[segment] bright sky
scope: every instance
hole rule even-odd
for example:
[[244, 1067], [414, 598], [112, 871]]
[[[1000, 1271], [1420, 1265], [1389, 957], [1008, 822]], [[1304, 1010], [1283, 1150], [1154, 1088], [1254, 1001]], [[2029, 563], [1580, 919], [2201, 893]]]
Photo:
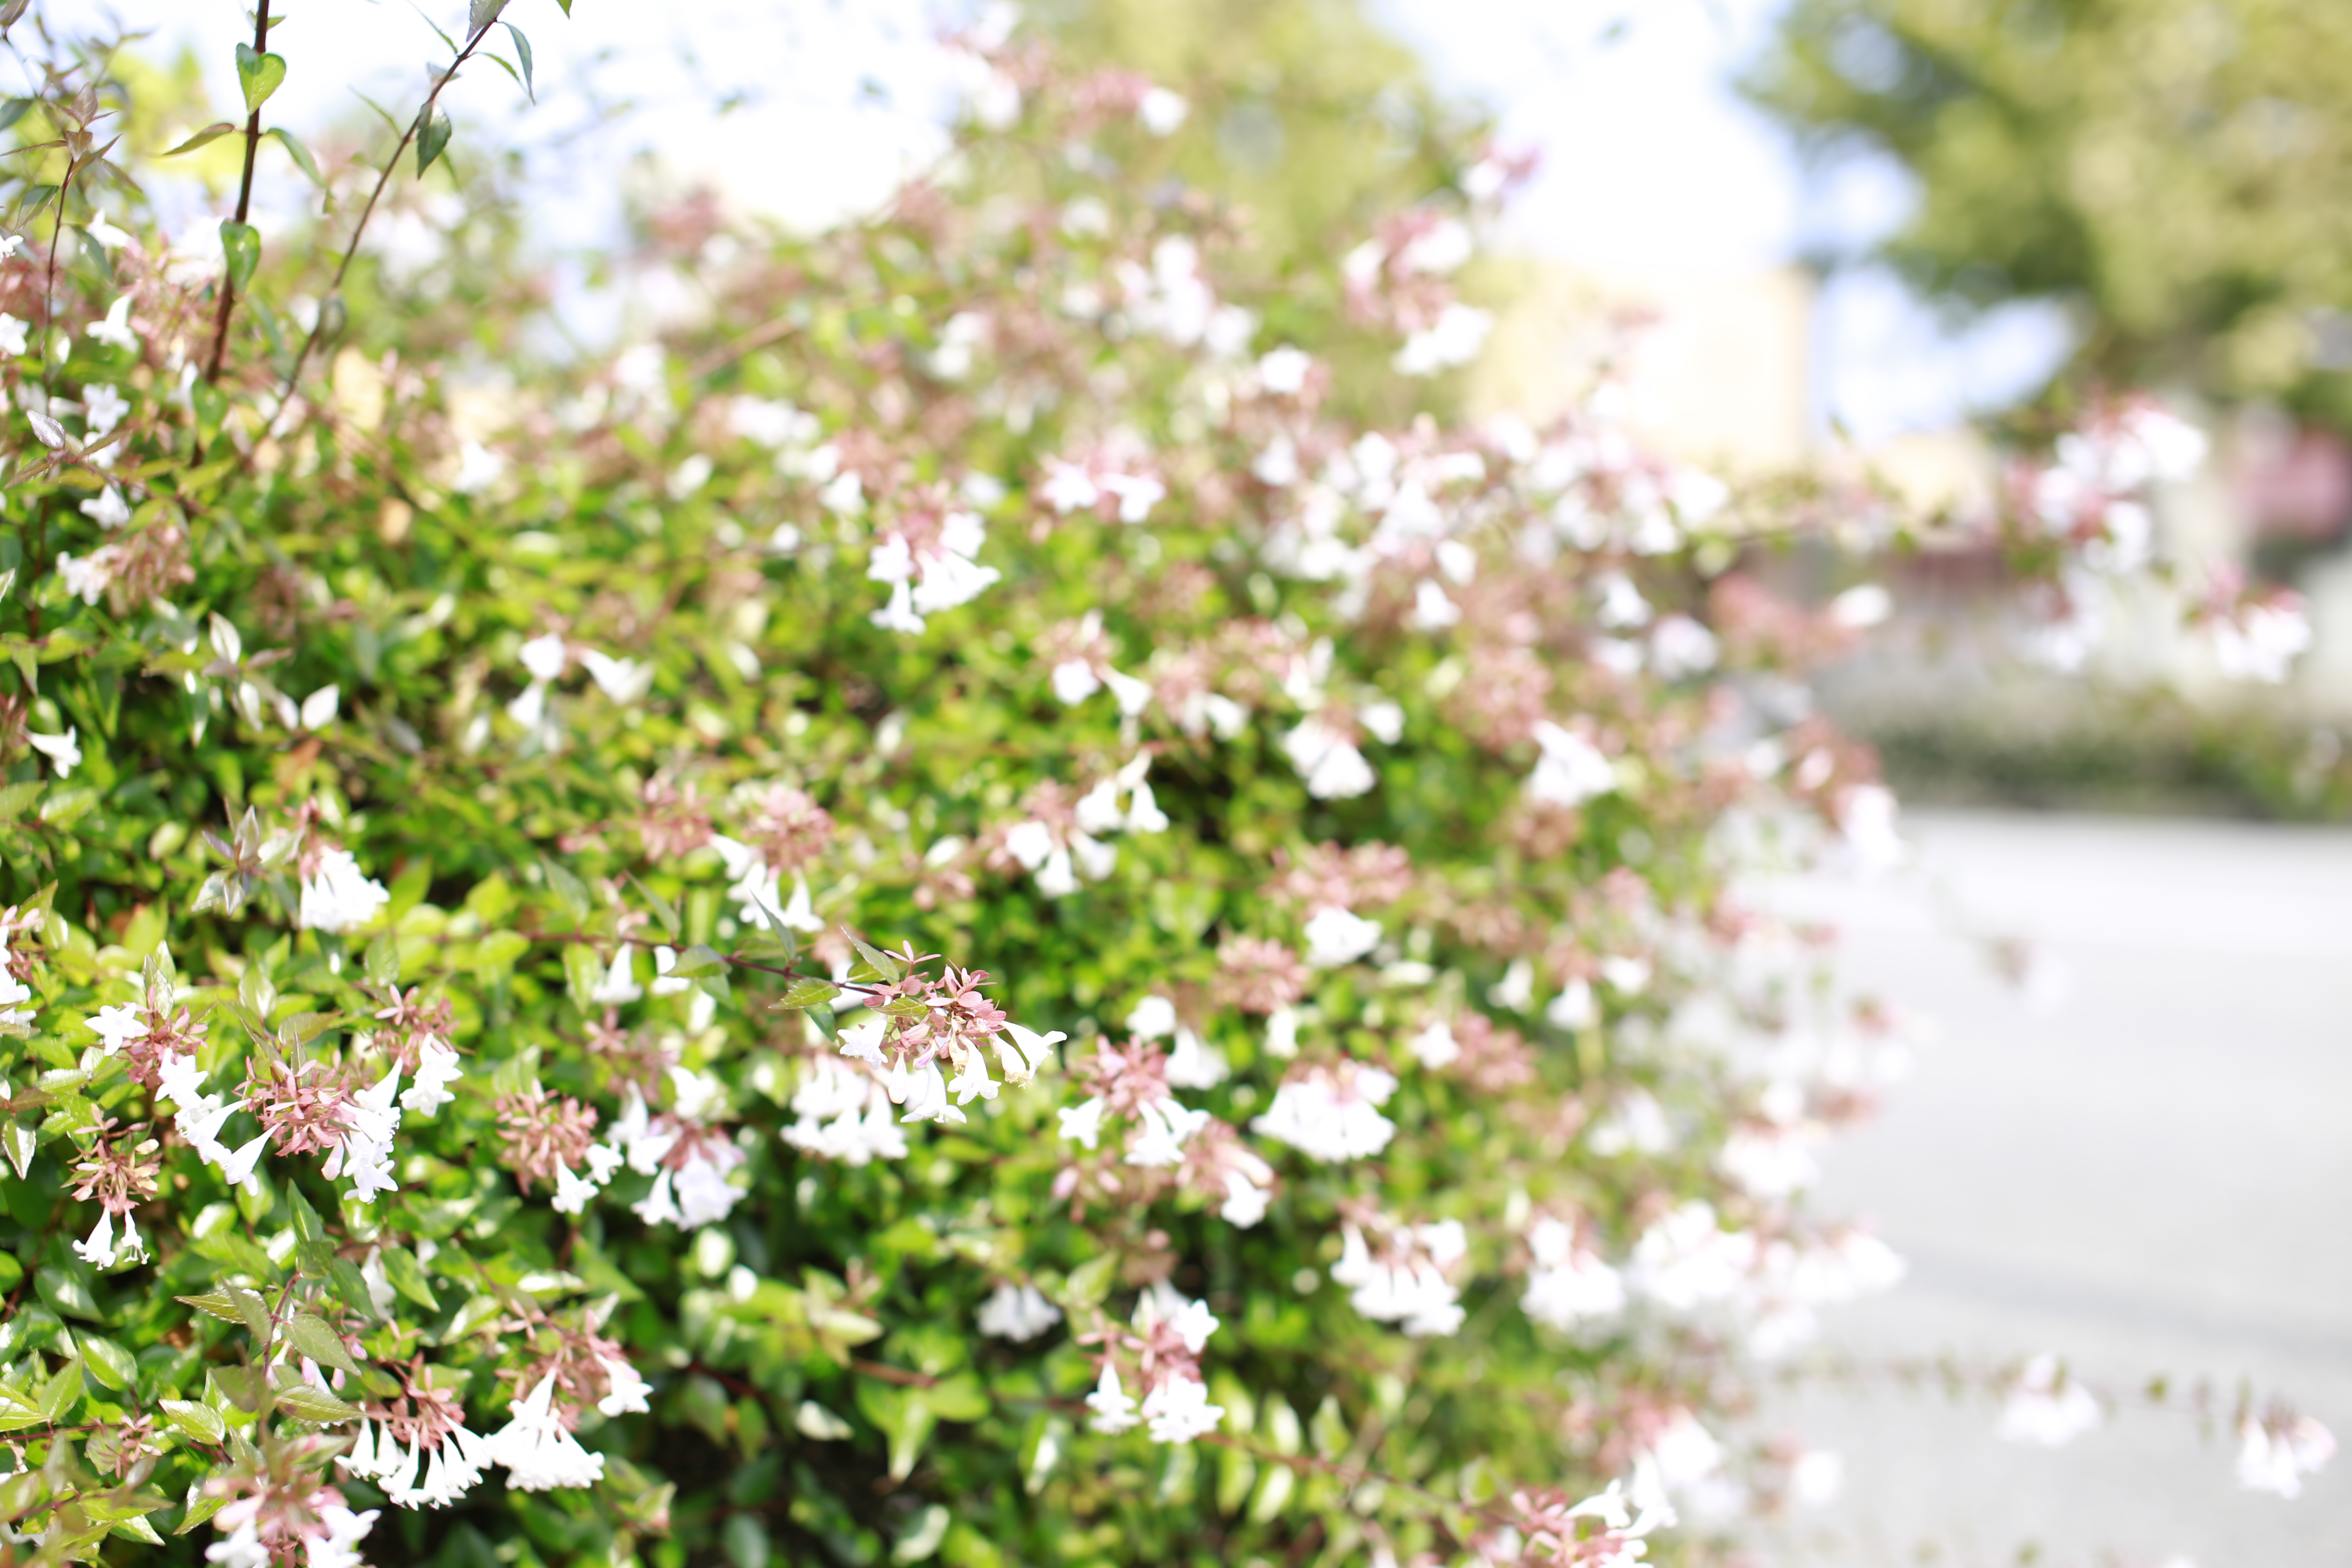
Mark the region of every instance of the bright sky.
[[[1544, 171], [1509, 223], [1511, 246], [1613, 270], [1743, 271], [1786, 263], [1809, 243], [1864, 240], [1899, 221], [1908, 198], [1897, 174], [1864, 166], [1829, 183], [1809, 180], [1784, 142], [1728, 89], [1728, 79], [1758, 46], [1781, 0], [1370, 0], [1377, 14], [1423, 53], [1444, 87], [1480, 97], [1497, 110], [1507, 142], [1545, 149]], [[495, 66], [469, 71], [452, 91], [457, 121], [490, 122], [506, 141], [530, 148], [540, 225], [559, 241], [589, 241], [608, 223], [617, 176], [640, 147], [718, 182], [738, 199], [806, 225], [857, 210], [938, 150], [937, 113], [957, 90], [953, 61], [935, 45], [937, 17], [975, 9], [957, 0], [683, 0], [666, 6], [578, 0], [568, 21], [552, 0], [513, 0], [506, 14], [533, 43], [541, 102], [533, 108]], [[2064, 345], [2053, 311], [2016, 310], [1955, 336], [1884, 276], [1862, 271], [1833, 281], [1819, 322], [1823, 406], [1864, 439], [1943, 425], [2033, 384]], [[428, 61], [447, 57], [423, 14], [455, 33], [464, 19], [458, 1], [276, 0], [290, 16], [270, 41], [290, 66], [272, 114], [299, 130], [361, 111], [352, 86], [403, 114], [420, 94]], [[218, 104], [236, 100], [228, 43], [247, 29], [243, 0], [109, 0], [124, 22], [201, 45]]]

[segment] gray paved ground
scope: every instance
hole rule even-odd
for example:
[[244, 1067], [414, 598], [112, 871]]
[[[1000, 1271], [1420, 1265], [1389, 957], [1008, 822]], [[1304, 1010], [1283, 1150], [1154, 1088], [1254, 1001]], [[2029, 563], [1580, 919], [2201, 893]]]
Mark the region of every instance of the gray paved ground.
[[[1864, 1359], [1949, 1352], [1996, 1362], [2043, 1351], [2063, 1352], [2086, 1376], [2129, 1385], [2155, 1372], [2285, 1391], [2352, 1447], [2352, 834], [2237, 825], [1937, 814], [1906, 822], [1921, 867], [1867, 887], [1795, 887], [1780, 900], [1836, 920], [1856, 980], [1938, 1020], [1941, 1031], [1878, 1121], [1829, 1152], [1820, 1200], [1831, 1211], [1865, 1210], [1913, 1267], [1904, 1288], [1831, 1319], [1826, 1342]], [[1846, 1458], [1845, 1497], [1769, 1544], [1781, 1564], [2013, 1563], [2030, 1543], [2050, 1565], [2194, 1563], [2197, 1568], [2344, 1568], [2352, 1563], [2352, 1451], [2290, 1501], [2239, 1491], [2226, 1437], [2202, 1442], [2186, 1417], [2134, 1413], [2055, 1453], [2015, 1447], [1993, 1436], [1994, 1406], [1887, 1389], [1793, 1394], [1780, 1408]], [[2070, 977], [2063, 1001], [2037, 1009], [1996, 978], [1927, 895], [1937, 881], [1979, 922], [2038, 939]]]

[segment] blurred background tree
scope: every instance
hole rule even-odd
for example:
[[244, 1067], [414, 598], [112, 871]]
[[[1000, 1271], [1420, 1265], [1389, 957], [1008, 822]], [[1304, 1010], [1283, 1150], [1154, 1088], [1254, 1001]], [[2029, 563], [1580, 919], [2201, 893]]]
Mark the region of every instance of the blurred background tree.
[[2274, 402], [2303, 420], [2352, 428], [2352, 6], [2274, 0], [1796, 0], [1748, 89], [1818, 151], [1863, 144], [1893, 155], [1916, 181], [1918, 205], [1880, 254], [1933, 297], [1977, 308], [2021, 297], [2055, 298], [2080, 306], [2084, 334], [2074, 370], [2106, 384], [2175, 387], [2218, 400]]
[[1262, 271], [1289, 277], [1356, 244], [1378, 219], [1454, 185], [1483, 146], [1488, 121], [1473, 107], [1440, 96], [1413, 52], [1378, 26], [1356, 0], [1296, 0], [1272, 6], [1252, 0], [1033, 0], [1024, 12], [1076, 61], [1136, 70], [1183, 95], [1197, 110], [1171, 140], [1172, 167], [1186, 183], [1246, 206]]

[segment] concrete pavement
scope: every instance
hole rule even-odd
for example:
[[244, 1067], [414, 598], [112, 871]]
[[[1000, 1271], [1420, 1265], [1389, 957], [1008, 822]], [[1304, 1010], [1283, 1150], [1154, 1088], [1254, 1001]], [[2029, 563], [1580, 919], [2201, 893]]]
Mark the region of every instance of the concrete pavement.
[[[1774, 1414], [1844, 1455], [1844, 1496], [1759, 1542], [1782, 1564], [2170, 1564], [2211, 1568], [2344, 1568], [2352, 1563], [2352, 833], [2235, 824], [1923, 813], [1906, 821], [1916, 865], [1869, 884], [1806, 881], [1778, 890], [1775, 904], [1831, 920], [1843, 931], [1850, 982], [1936, 1021], [1938, 1033], [1875, 1122], [1831, 1147], [1816, 1204], [1825, 1213], [1865, 1212], [1912, 1267], [1897, 1292], [1831, 1315], [1821, 1348], [1868, 1363], [1949, 1352], [1989, 1364], [2054, 1351], [2093, 1384], [2131, 1390], [2160, 1373], [2179, 1387], [2211, 1379], [2227, 1405], [2243, 1378], [2327, 1422], [2347, 1448], [2293, 1501], [2241, 1491], [2234, 1479], [2235, 1436], [2176, 1414], [2133, 1410], [2058, 1451], [2021, 1448], [1994, 1436], [1999, 1407], [1869, 1381], [1858, 1391], [1810, 1386], [1779, 1398]], [[1956, 924], [2032, 939], [2047, 961], [2038, 1005], [2000, 978]]]

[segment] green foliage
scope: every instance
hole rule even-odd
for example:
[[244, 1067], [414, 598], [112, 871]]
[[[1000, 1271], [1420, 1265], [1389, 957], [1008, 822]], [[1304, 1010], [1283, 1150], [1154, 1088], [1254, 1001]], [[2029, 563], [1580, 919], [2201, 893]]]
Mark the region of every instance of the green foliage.
[[1920, 206], [1886, 253], [1928, 289], [1973, 304], [2035, 295], [2083, 302], [2092, 331], [2082, 359], [2086, 372], [2119, 384], [2185, 384], [2221, 397], [2273, 398], [2340, 426], [2352, 422], [2352, 358], [2344, 352], [2352, 298], [2352, 220], [2334, 195], [2352, 174], [2352, 125], [2339, 85], [2352, 70], [2352, 12], [2263, 0], [2117, 0], [2098, 5], [2021, 0], [1954, 5], [1939, 0], [1800, 0], [1752, 84], [1760, 100], [1808, 136], [1830, 146], [1853, 137], [1894, 154], [1919, 182]]

